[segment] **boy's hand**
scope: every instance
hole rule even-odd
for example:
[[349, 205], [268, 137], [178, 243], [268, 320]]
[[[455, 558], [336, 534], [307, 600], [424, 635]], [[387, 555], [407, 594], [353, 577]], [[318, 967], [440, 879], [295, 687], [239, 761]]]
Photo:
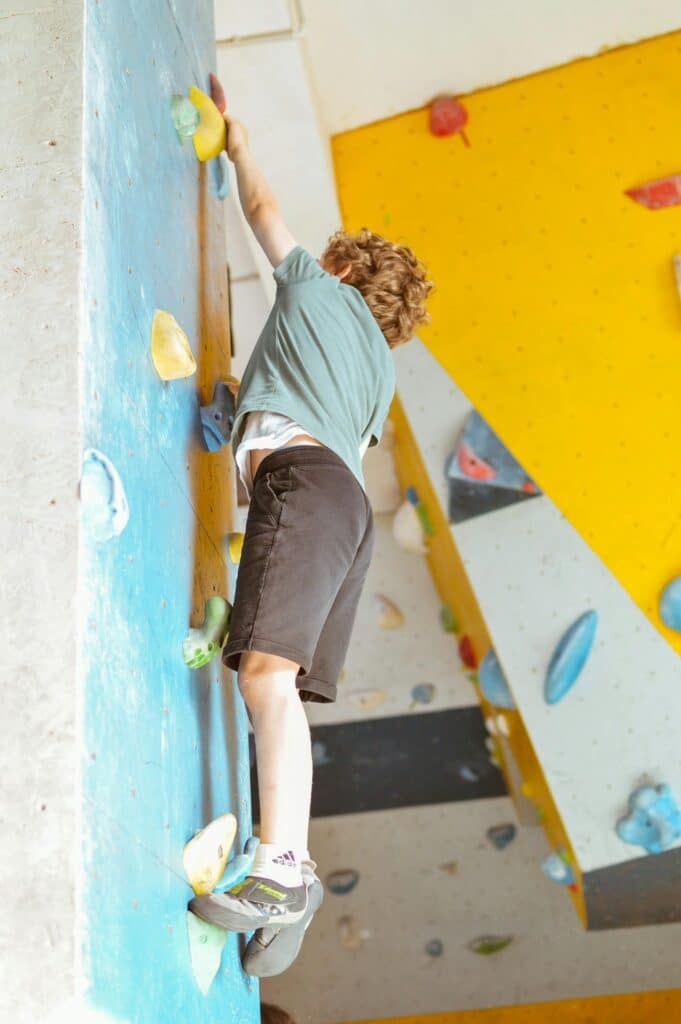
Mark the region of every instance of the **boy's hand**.
[[245, 150], [248, 145], [247, 130], [241, 122], [225, 114], [226, 106], [226, 100], [224, 90], [219, 80], [214, 74], [210, 73], [209, 77], [211, 90], [211, 97], [219, 111], [223, 114], [227, 128], [227, 137], [226, 150], [230, 160], [235, 161], [239, 151]]

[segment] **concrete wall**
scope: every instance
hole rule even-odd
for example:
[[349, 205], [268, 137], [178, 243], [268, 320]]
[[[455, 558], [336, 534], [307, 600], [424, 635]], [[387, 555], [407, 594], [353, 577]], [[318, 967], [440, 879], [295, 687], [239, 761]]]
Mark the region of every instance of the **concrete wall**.
[[37, 5], [20, 0], [3, 4], [0, 19], [2, 106], [0, 141], [0, 287], [2, 374], [0, 429], [5, 440], [0, 453], [0, 541], [3, 551], [0, 614], [3, 630], [2, 714], [0, 728], [2, 904], [0, 1018], [20, 1023], [44, 1019], [47, 1008], [69, 995], [73, 982], [73, 960], [76, 733], [76, 653], [75, 608], [77, 557], [79, 298], [81, 189], [83, 0], [67, 0], [59, 5]]

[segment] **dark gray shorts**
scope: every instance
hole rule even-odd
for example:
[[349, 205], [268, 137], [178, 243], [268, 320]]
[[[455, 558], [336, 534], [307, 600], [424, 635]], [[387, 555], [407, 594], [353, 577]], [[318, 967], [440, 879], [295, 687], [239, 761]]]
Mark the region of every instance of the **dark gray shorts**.
[[222, 660], [230, 669], [238, 669], [241, 652], [253, 650], [278, 655], [300, 664], [297, 683], [301, 699], [328, 702], [336, 699], [337, 683], [346, 656], [360, 596], [372, 554], [374, 537], [373, 512], [363, 489], [343, 460], [327, 447], [293, 446], [279, 449], [264, 458], [255, 475], [238, 575], [232, 617]]

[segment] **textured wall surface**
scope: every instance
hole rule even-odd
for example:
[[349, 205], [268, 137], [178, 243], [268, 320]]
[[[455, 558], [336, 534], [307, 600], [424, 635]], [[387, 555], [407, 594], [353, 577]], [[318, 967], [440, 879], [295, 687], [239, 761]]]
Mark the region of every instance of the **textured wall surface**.
[[2, 624], [2, 716], [0, 726], [2, 917], [0, 924], [0, 1019], [20, 1023], [44, 1019], [46, 1008], [69, 995], [73, 982], [75, 711], [75, 604], [77, 561], [78, 395], [78, 277], [80, 268], [82, 0], [68, 0], [58, 5], [38, 5], [21, 0], [0, 5], [0, 75], [3, 98], [0, 138], [0, 297], [2, 372], [1, 432], [6, 441], [0, 452], [0, 543], [3, 549], [0, 582], [0, 620]]
[[[191, 144], [181, 147], [170, 119], [170, 98], [193, 82], [205, 89], [215, 60], [211, 5], [157, 0], [151, 3], [92, 3], [88, 6], [85, 82], [85, 302], [82, 445], [101, 450], [119, 472], [130, 505], [130, 522], [120, 535], [100, 544], [83, 537], [82, 553], [83, 795], [84, 873], [81, 912], [83, 965], [91, 1002], [123, 1020], [152, 1023], [164, 1019], [244, 1022], [257, 1019], [258, 989], [240, 970], [238, 938], [229, 936], [220, 972], [206, 998], [202, 996], [192, 977], [184, 912], [190, 892], [181, 867], [182, 846], [196, 829], [229, 809], [239, 815], [238, 845], [251, 830], [245, 708], [218, 662], [192, 672], [183, 665], [180, 646], [189, 624], [201, 624], [205, 599], [215, 593], [227, 596], [231, 585], [220, 542], [230, 526], [233, 486], [228, 449], [213, 454], [203, 450], [197, 406], [210, 400], [215, 379], [229, 371], [223, 213], [215, 194], [214, 164], [198, 165]], [[148, 351], [154, 309], [169, 309], [186, 331], [199, 368], [191, 378], [161, 382]]]

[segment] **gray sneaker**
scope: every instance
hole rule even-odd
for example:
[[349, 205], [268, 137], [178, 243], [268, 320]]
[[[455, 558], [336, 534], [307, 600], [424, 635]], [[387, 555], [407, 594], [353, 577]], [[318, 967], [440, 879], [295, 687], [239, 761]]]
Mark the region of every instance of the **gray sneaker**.
[[314, 861], [302, 861], [302, 877], [308, 892], [307, 908], [302, 918], [294, 925], [284, 928], [269, 926], [259, 928], [249, 942], [242, 958], [243, 969], [248, 975], [260, 977], [271, 977], [282, 973], [294, 962], [300, 951], [306, 931], [312, 921], [314, 914], [322, 904], [324, 891], [322, 883], [315, 873], [316, 865]]
[[305, 915], [308, 905], [308, 888], [305, 883], [292, 889], [270, 879], [250, 875], [224, 893], [213, 893], [196, 896], [189, 902], [189, 910], [203, 920], [234, 932], [247, 932], [273, 925], [278, 928], [287, 928], [299, 923]]

